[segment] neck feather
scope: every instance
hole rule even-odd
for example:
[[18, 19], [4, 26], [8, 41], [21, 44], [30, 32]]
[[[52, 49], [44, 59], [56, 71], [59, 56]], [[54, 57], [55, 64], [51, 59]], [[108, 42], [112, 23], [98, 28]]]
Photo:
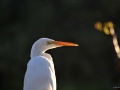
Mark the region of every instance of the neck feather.
[[44, 47], [40, 47], [37, 45], [33, 45], [33, 46], [31, 50], [31, 58], [37, 56], [39, 56], [45, 53], [46, 49]]

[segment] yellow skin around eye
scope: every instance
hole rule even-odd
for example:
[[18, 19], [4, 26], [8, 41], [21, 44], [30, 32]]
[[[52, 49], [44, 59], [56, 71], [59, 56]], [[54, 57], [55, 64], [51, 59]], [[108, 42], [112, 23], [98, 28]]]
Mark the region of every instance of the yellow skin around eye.
[[47, 45], [52, 44], [53, 44], [53, 41], [47, 41]]

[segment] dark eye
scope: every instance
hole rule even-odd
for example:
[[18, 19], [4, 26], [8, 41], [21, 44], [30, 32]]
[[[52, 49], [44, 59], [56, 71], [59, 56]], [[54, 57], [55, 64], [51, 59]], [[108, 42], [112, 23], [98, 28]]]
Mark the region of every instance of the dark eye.
[[52, 41], [47, 41], [47, 45], [52, 44], [53, 44]]

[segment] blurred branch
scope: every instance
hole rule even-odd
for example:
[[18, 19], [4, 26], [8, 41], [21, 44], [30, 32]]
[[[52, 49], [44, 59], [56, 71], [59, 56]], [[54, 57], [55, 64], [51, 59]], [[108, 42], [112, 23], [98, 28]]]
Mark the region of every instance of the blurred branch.
[[98, 30], [103, 32], [108, 35], [111, 35], [113, 39], [113, 44], [118, 57], [120, 60], [120, 46], [118, 44], [117, 36], [114, 29], [114, 24], [111, 22], [107, 22], [103, 24], [100, 22], [96, 22], [95, 24], [95, 28]]

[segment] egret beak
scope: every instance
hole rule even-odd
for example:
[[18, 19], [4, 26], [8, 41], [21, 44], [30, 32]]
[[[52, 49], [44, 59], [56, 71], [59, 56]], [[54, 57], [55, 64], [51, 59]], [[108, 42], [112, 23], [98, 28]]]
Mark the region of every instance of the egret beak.
[[58, 41], [54, 41], [53, 43], [59, 46], [79, 46], [79, 45], [74, 43], [68, 42]]

